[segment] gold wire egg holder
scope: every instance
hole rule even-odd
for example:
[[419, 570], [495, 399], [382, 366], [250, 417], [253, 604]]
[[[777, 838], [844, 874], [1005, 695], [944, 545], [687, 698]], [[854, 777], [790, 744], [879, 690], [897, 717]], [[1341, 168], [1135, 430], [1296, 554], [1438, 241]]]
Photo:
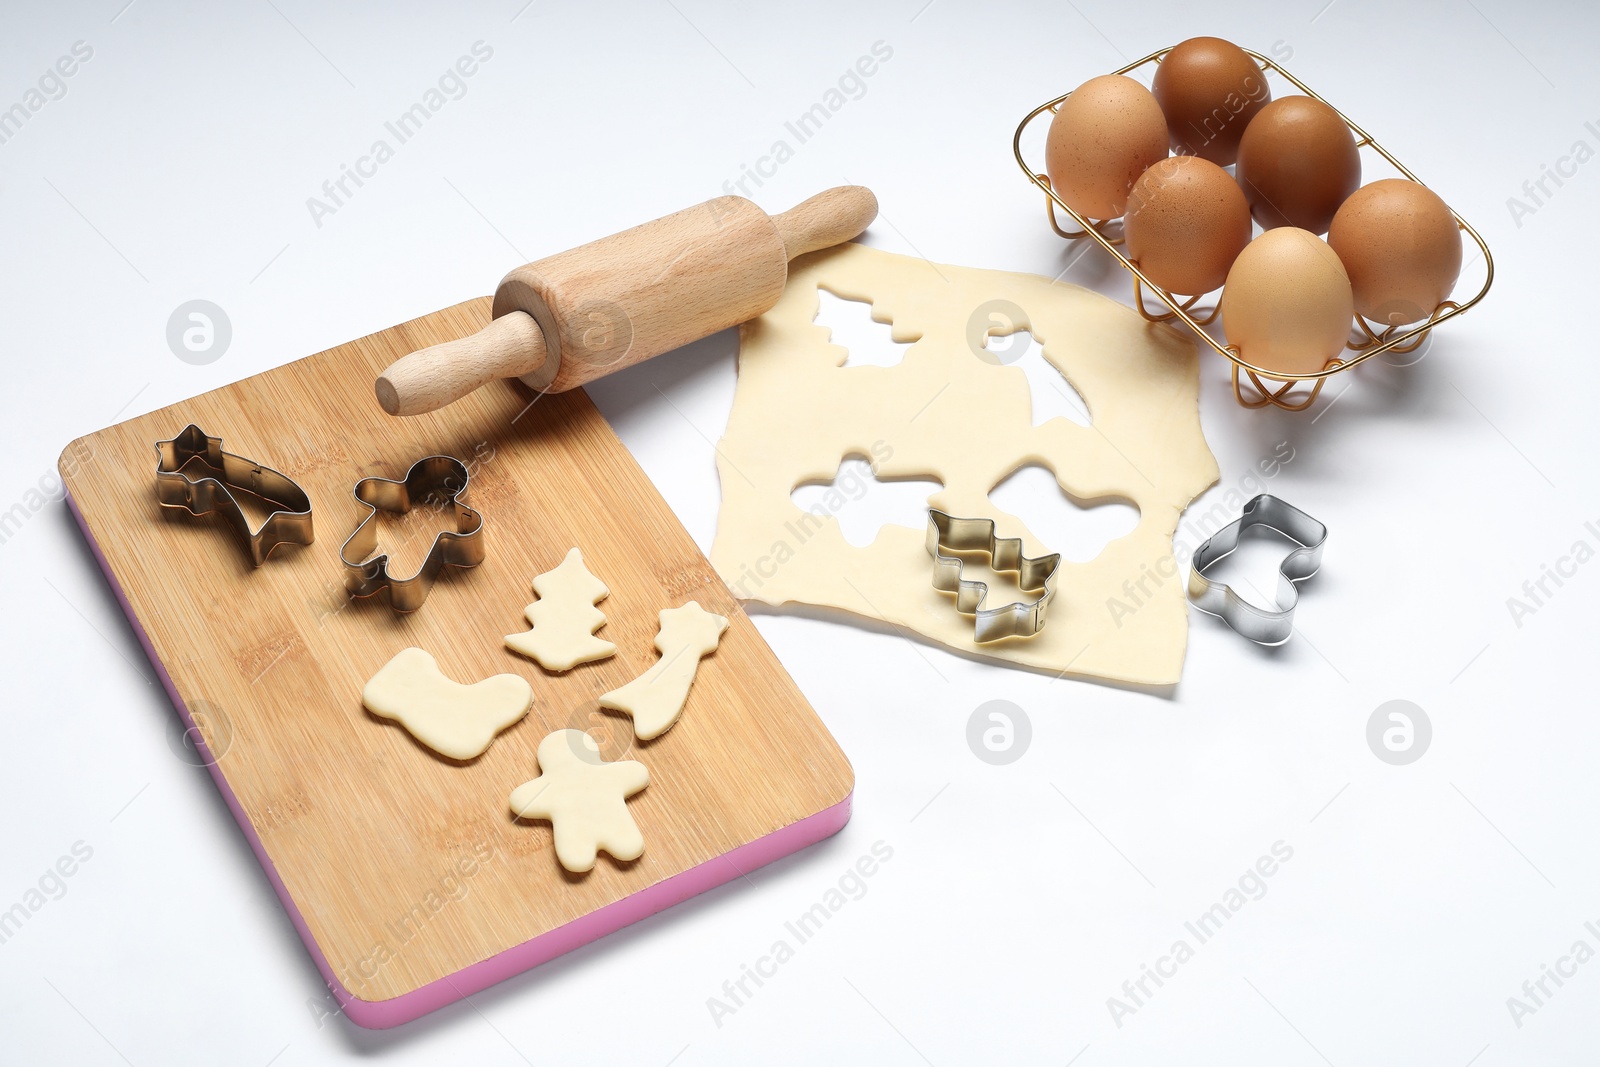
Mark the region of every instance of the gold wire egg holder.
[[[1149, 321], [1159, 323], [1182, 322], [1232, 364], [1232, 386], [1236, 400], [1248, 409], [1271, 406], [1290, 411], [1304, 411], [1314, 402], [1329, 377], [1387, 351], [1401, 354], [1416, 351], [1436, 326], [1467, 311], [1485, 297], [1495, 276], [1492, 256], [1486, 243], [1476, 230], [1451, 208], [1459, 229], [1475, 242], [1485, 262], [1485, 278], [1478, 292], [1466, 301], [1445, 300], [1422, 322], [1377, 328], [1358, 312], [1353, 323], [1361, 336], [1346, 345], [1352, 356], [1330, 359], [1321, 371], [1296, 374], [1268, 370], [1246, 360], [1237, 345], [1223, 345], [1203, 328], [1212, 323], [1220, 312], [1223, 294], [1208, 311], [1194, 311], [1203, 294], [1182, 299], [1152, 282], [1122, 250], [1123, 237], [1113, 226], [1118, 220], [1093, 220], [1072, 209], [1052, 190], [1048, 176], [1032, 167], [1023, 156], [1021, 141], [1030, 124], [1046, 112], [1053, 114], [1069, 96], [1068, 92], [1033, 109], [1018, 126], [1013, 141], [1014, 156], [1028, 178], [1046, 194], [1047, 217], [1053, 230], [1068, 241], [1090, 236], [1134, 277], [1134, 307]], [[1265, 72], [1275, 72], [1305, 95], [1328, 105], [1351, 130], [1358, 148], [1371, 148], [1408, 180], [1427, 186], [1361, 127], [1284, 68], [1258, 52], [1243, 49]], [[1173, 46], [1167, 46], [1111, 73], [1121, 75], [1159, 64]], [[1154, 313], [1144, 305], [1144, 291], [1149, 288], [1169, 309]], [[1080, 229], [1064, 230], [1057, 219], [1056, 208], [1066, 212]], [[1241, 371], [1253, 386], [1253, 395], [1248, 395], [1241, 384]], [[1293, 396], [1290, 392], [1302, 382], [1312, 383], [1309, 389]]]

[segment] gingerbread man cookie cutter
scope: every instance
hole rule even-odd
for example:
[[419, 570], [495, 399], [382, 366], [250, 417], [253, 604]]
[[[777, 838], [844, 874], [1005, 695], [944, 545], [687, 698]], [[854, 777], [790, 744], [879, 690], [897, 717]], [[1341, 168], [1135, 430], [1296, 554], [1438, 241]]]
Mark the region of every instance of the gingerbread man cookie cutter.
[[[1025, 557], [1021, 538], [999, 538], [994, 521], [986, 518], [958, 518], [936, 509], [930, 509], [925, 547], [934, 560], [933, 586], [939, 590], [956, 593], [957, 611], [975, 616], [975, 642], [982, 644], [1010, 637], [1033, 637], [1043, 627], [1061, 557], [1057, 552], [1038, 557]], [[993, 570], [1018, 572], [1018, 584], [1024, 592], [1039, 590], [1033, 601], [1021, 601], [994, 608], [983, 607], [989, 589], [986, 583], [962, 577], [963, 559], [945, 552], [982, 551], [989, 553]]]
[[[1325, 524], [1271, 494], [1260, 494], [1246, 503], [1241, 517], [1226, 525], [1199, 546], [1192, 557], [1188, 588], [1189, 599], [1203, 612], [1219, 617], [1231, 628], [1248, 639], [1262, 645], [1274, 646], [1284, 644], [1292, 634], [1292, 621], [1298, 602], [1297, 584], [1318, 573], [1328, 532]], [[1279, 533], [1296, 544], [1280, 564], [1278, 588], [1274, 608], [1264, 608], [1245, 600], [1229, 586], [1208, 580], [1204, 572], [1237, 549], [1244, 531], [1257, 526]]]
[[[162, 507], [184, 509], [194, 516], [221, 513], [244, 539], [255, 567], [261, 567], [274, 549], [283, 544], [310, 545], [313, 541], [312, 512], [309, 496], [296, 482], [279, 472], [222, 449], [222, 439], [209, 435], [192, 423], [171, 439], [155, 444], [159, 457], [156, 476], [157, 499]], [[253, 529], [234, 492], [244, 492], [274, 506], [258, 528]], [[194, 479], [182, 471], [195, 460], [207, 468], [207, 475]]]
[[[371, 510], [341, 547], [340, 556], [346, 572], [346, 588], [350, 596], [361, 599], [389, 589], [391, 607], [398, 612], [412, 612], [421, 607], [438, 577], [446, 567], [475, 568], [486, 556], [482, 537], [483, 515], [460, 501], [467, 489], [470, 474], [463, 463], [451, 456], [433, 455], [414, 462], [402, 480], [369, 477], [358, 481], [354, 489], [355, 498]], [[403, 579], [390, 574], [388, 554], [373, 555], [378, 546], [378, 512], [405, 515], [419, 504], [453, 512], [457, 529], [439, 531], [419, 571]]]

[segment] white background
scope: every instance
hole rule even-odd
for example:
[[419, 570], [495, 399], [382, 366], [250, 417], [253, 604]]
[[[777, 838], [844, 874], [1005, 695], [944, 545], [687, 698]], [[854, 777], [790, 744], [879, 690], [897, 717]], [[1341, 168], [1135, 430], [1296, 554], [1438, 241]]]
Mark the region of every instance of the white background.
[[[27, 499], [70, 438], [489, 290], [506, 269], [717, 194], [881, 39], [893, 59], [754, 196], [772, 211], [845, 180], [872, 186], [884, 209], [867, 242], [942, 262], [1058, 274], [1075, 250], [1043, 227], [1041, 198], [1011, 160], [1010, 133], [1028, 108], [1153, 49], [1204, 32], [1283, 55], [1287, 66], [1366, 126], [1485, 234], [1500, 270], [1492, 294], [1409, 369], [1373, 364], [1329, 386], [1337, 401], [1306, 416], [1238, 409], [1219, 360], [1204, 359], [1203, 422], [1228, 485], [1283, 439], [1296, 451], [1272, 488], [1331, 525], [1325, 571], [1306, 588], [1294, 642], [1269, 653], [1195, 614], [1183, 683], [1168, 697], [998, 668], [846, 624], [768, 613], [756, 621], [851, 758], [859, 776], [854, 821], [835, 839], [398, 1030], [369, 1033], [330, 1016], [320, 979], [209, 778], [172, 752], [173, 712], [63, 504], [51, 501], [0, 547], [0, 640], [7, 651], [0, 908], [11, 906], [80, 839], [94, 855], [0, 952], [0, 1059], [18, 1063], [572, 1062], [699, 1063], [1015, 1062], [1487, 1065], [1594, 1063], [1600, 963], [1585, 965], [1518, 1028], [1505, 1003], [1600, 920], [1592, 666], [1600, 564], [1586, 565], [1518, 628], [1505, 603], [1600, 521], [1592, 452], [1597, 366], [1589, 318], [1600, 163], [1589, 162], [1517, 224], [1506, 202], [1581, 139], [1600, 149], [1593, 8], [1524, 2], [1068, 3], [814, 3], [770, 8], [689, 0], [611, 6], [517, 1], [399, 4], [103, 2], [8, 6], [0, 28], [0, 108], [81, 39], [94, 56], [0, 151], [5, 250], [2, 510]], [[718, 495], [712, 455], [735, 387], [730, 333], [600, 383], [590, 392], [702, 547], [713, 537]], [[314, 225], [305, 203], [479, 39], [494, 58], [337, 213]], [[880, 839], [894, 856], [816, 938], [719, 1028], [706, 1005]], [[1294, 858], [1120, 1028], [1106, 1003], [1281, 839]], [[1365, 725], [1378, 704], [1403, 697], [1425, 708], [1435, 736], [1420, 761], [1394, 768], [1368, 750]], [[232, 346], [210, 366], [181, 363], [166, 346], [167, 316], [191, 298], [214, 300], [232, 319]], [[1014, 701], [1032, 721], [1032, 746], [1011, 766], [986, 765], [967, 746], [968, 717], [989, 699]], [[1092, 253], [1064, 277], [1128, 298], [1122, 274]]]

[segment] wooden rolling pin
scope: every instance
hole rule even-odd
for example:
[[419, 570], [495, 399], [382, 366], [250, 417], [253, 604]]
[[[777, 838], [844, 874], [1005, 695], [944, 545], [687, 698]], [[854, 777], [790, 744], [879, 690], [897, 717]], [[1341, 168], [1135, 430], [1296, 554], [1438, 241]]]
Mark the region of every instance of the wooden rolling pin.
[[535, 389], [559, 393], [761, 315], [775, 305], [785, 287], [790, 259], [856, 238], [877, 215], [877, 200], [865, 186], [842, 186], [827, 190], [774, 217], [746, 198], [727, 195], [513, 270], [502, 281], [493, 300], [493, 321], [477, 334], [409, 354], [388, 367], [374, 384], [378, 402], [390, 415], [412, 415], [435, 411], [496, 378], [518, 377]]

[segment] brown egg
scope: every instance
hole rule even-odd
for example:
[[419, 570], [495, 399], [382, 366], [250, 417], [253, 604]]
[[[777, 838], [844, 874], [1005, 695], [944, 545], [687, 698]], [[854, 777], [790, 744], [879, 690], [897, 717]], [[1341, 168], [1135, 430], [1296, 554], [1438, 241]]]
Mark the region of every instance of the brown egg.
[[1110, 75], [1092, 78], [1072, 93], [1060, 106], [1049, 127], [1046, 149], [1047, 170], [1054, 190], [1073, 210], [1098, 221], [1122, 216], [1130, 187], [1145, 169], [1168, 154], [1166, 122], [1151, 91], [1126, 76]]
[[1195, 37], [1172, 48], [1156, 67], [1152, 90], [1166, 118], [1172, 150], [1178, 154], [1195, 155], [1223, 167], [1235, 163], [1240, 140], [1252, 119], [1272, 98], [1263, 70], [1238, 45], [1213, 37]]
[[1234, 179], [1218, 165], [1194, 156], [1173, 156], [1155, 163], [1138, 178], [1131, 190], [1123, 223], [1127, 254], [1153, 282], [1176, 294], [1190, 295], [1210, 292], [1223, 284], [1236, 257], [1249, 243], [1252, 231], [1250, 212], [1244, 196]]
[[1256, 219], [1265, 229], [1288, 225], [1324, 234], [1341, 204], [1360, 184], [1361, 162], [1351, 130], [1331, 107], [1309, 97], [1296, 95], [1275, 100], [1263, 107], [1247, 126], [1240, 143], [1236, 173]]
[[1360, 188], [1347, 199], [1335, 216], [1328, 232], [1328, 244], [1340, 258], [1351, 280], [1356, 310], [1369, 320], [1386, 325], [1410, 324], [1426, 318], [1451, 294], [1462, 267], [1462, 241], [1459, 226], [1442, 199], [1422, 185], [1405, 179], [1383, 179]]
[[1242, 358], [1259, 367], [1288, 374], [1316, 372], [1344, 350], [1352, 326], [1353, 300], [1350, 282], [1338, 257], [1318, 236], [1300, 228], [1280, 227], [1261, 234], [1240, 253], [1227, 276], [1222, 303], [1223, 325], [1230, 343], [1237, 346]]

